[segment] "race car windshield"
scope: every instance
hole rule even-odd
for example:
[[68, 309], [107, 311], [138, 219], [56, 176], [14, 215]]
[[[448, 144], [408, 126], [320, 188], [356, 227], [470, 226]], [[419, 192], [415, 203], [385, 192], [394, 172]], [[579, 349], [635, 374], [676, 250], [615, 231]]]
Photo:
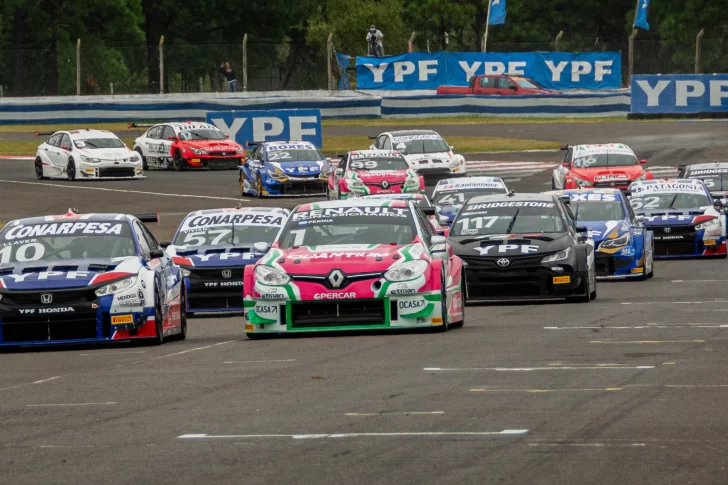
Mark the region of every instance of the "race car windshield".
[[[409, 215], [409, 209], [395, 209], [375, 207], [370, 209], [380, 211], [369, 215], [335, 216], [329, 217], [322, 214], [319, 218], [315, 211], [295, 213], [284, 230], [280, 239], [282, 249], [298, 246], [392, 244], [399, 245], [409, 244], [414, 240], [416, 233], [413, 221]], [[348, 211], [353, 209], [342, 209]]]
[[94, 139], [90, 139], [74, 140], [74, 144], [75, 144], [77, 148], [90, 149], [101, 149], [120, 148], [124, 148], [124, 143], [120, 139], [116, 138], [96, 138]]
[[268, 150], [267, 154], [269, 161], [293, 162], [298, 161], [318, 161], [324, 158], [318, 150], [312, 149], [293, 149], [289, 150]]
[[394, 141], [394, 148], [400, 152], [409, 155], [413, 154], [436, 153], [448, 152], [450, 149], [446, 142], [440, 138], [435, 138], [431, 139], [416, 139], [404, 141]]
[[633, 194], [630, 204], [635, 211], [669, 209], [693, 209], [711, 205], [707, 195], [703, 193], [657, 193]]
[[127, 223], [55, 222], [46, 224], [6, 226], [0, 235], [0, 264], [7, 264], [43, 261], [57, 261], [75, 259], [108, 259], [132, 256], [138, 254]]
[[455, 191], [444, 191], [435, 193], [433, 203], [436, 205], [462, 205], [467, 200], [472, 197], [484, 195], [503, 194], [506, 190], [502, 187], [495, 187], [491, 188], [462, 189]]
[[711, 191], [721, 191], [728, 190], [728, 173], [716, 173], [714, 174], [701, 174], [697, 175], [689, 174], [688, 173], [687, 178], [702, 180], [706, 187]]
[[545, 233], [561, 233], [566, 231], [563, 221], [558, 211], [555, 207], [526, 207], [522, 206], [496, 207], [481, 209], [477, 203], [461, 210], [452, 226], [451, 236], [478, 236], [512, 234]]
[[373, 158], [353, 158], [349, 163], [349, 168], [353, 170], [387, 171], [400, 170], [406, 170], [410, 168], [409, 165], [403, 157], [379, 158], [371, 157]]
[[542, 89], [544, 88], [533, 81], [523, 78], [512, 78], [521, 88], [530, 89]]
[[189, 247], [210, 246], [251, 246], [257, 242], [263, 242], [272, 243], [280, 230], [279, 226], [248, 225], [244, 224], [232, 224], [227, 226], [213, 226], [200, 229], [193, 229], [186, 231], [179, 231], [176, 235], [173, 241], [174, 245]]
[[573, 168], [589, 168], [602, 167], [625, 166], [632, 166], [639, 165], [639, 162], [635, 156], [627, 154], [607, 153], [600, 153], [598, 154], [592, 154], [581, 156], [574, 158], [572, 165]]
[[179, 133], [180, 140], [188, 141], [201, 140], [221, 140], [227, 138], [222, 132], [218, 130], [208, 129], [195, 129], [193, 130], [186, 130]]
[[617, 202], [583, 201], [577, 202], [571, 200], [570, 208], [579, 222], [592, 222], [603, 221], [622, 220], [625, 216], [623, 207], [621, 203]]

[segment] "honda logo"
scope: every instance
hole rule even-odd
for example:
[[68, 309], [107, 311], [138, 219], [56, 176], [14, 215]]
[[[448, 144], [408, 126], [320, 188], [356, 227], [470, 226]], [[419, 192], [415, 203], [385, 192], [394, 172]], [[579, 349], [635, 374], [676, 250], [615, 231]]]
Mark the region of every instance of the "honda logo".
[[43, 304], [51, 304], [53, 301], [53, 295], [51, 294], [42, 294], [40, 299]]
[[502, 259], [498, 259], [496, 263], [499, 267], [504, 268], [508, 267], [511, 263], [509, 259], [505, 258], [500, 258]]
[[222, 273], [222, 277], [226, 279], [230, 279], [232, 276], [232, 271], [230, 270], [223, 270]]
[[671, 228], [667, 227], [665, 228], [664, 229], [664, 233], [668, 234], [671, 233]]
[[327, 279], [330, 284], [332, 288], [340, 288], [343, 284], [345, 280], [345, 277], [341, 270], [335, 269], [328, 275]]

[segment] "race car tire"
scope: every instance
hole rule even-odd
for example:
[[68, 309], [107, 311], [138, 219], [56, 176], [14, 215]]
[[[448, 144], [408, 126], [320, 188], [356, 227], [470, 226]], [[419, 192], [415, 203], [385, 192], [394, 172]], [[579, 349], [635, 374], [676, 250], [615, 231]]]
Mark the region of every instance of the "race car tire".
[[76, 178], [76, 169], [74, 160], [71, 157], [68, 161], [67, 170], [67, 179], [70, 181], [74, 181]]
[[570, 297], [567, 298], [567, 302], [574, 303], [587, 303], [590, 301], [592, 292], [590, 291], [589, 284], [590, 276], [586, 261], [584, 261], [584, 270], [581, 274], [581, 278], [584, 283], [584, 295], [580, 296]]
[[243, 196], [247, 195], [246, 194], [244, 186], [244, 177], [242, 173], [242, 171], [239, 176], [240, 195]]
[[451, 324], [451, 328], [460, 328], [464, 325], [465, 319], [465, 279], [463, 273], [461, 284], [461, 301], [462, 317], [460, 321], [454, 324]]
[[186, 339], [187, 333], [187, 300], [186, 293], [183, 283], [180, 298], [180, 319], [181, 333], [175, 336], [175, 340], [182, 341]]
[[443, 325], [437, 328], [437, 332], [447, 332], [450, 328], [448, 316], [447, 297], [447, 293], [446, 282], [444, 272], [445, 268], [442, 266], [441, 289], [441, 297], [442, 305], [441, 303], [442, 313]]
[[172, 165], [173, 169], [177, 171], [181, 171], [185, 170], [186, 166], [186, 162], [182, 156], [180, 151], [176, 151], [172, 160]]
[[594, 273], [593, 282], [594, 286], [594, 290], [590, 293], [590, 298], [591, 300], [595, 300], [597, 297], [597, 290], [596, 273]]
[[48, 178], [44, 176], [43, 172], [43, 168], [41, 159], [39, 157], [35, 159], [34, 165], [36, 177], [39, 180], [43, 180]]
[[262, 198], [262, 179], [259, 173], [256, 178], [256, 192], [255, 196], [258, 198]]
[[160, 345], [164, 342], [163, 326], [163, 322], [164, 318], [162, 313], [161, 300], [159, 293], [156, 289], [155, 292], [154, 300], [155, 316], [155, 336], [153, 341], [153, 345]]
[[647, 280], [650, 276], [647, 273], [647, 268], [646, 261], [642, 263], [641, 269], [642, 267], [642, 272], [640, 276], [636, 279], [639, 281], [643, 281]]
[[140, 155], [142, 162], [142, 167], [144, 171], [148, 170], [149, 168], [146, 157], [143, 154], [141, 149], [137, 147], [134, 151]]

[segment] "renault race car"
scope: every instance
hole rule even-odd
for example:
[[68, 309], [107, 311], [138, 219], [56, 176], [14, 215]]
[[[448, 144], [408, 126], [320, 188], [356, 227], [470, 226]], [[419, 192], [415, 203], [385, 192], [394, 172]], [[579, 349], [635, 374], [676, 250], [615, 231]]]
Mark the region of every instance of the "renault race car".
[[89, 179], [144, 179], [142, 159], [136, 152], [132, 151], [115, 135], [109, 131], [81, 129], [55, 132], [43, 143], [38, 147], [34, 163], [35, 174], [38, 180], [49, 178], [63, 178], [71, 181]]
[[538, 299], [565, 299], [569, 301], [588, 302], [597, 296], [594, 244], [588, 237], [588, 228], [577, 225], [566, 205], [556, 195], [542, 194], [511, 194], [505, 195], [480, 196], [469, 199], [457, 215], [448, 237], [455, 253], [464, 261], [466, 302]]
[[198, 312], [231, 312], [243, 310], [242, 294], [244, 266], [255, 262], [266, 253], [289, 214], [288, 209], [245, 207], [202, 210], [188, 214], [179, 227], [171, 243], [162, 243], [175, 263], [180, 266], [188, 293], [188, 315]]
[[300, 141], [287, 141], [283, 142], [268, 142], [257, 144], [244, 164], [239, 168], [240, 172], [239, 178], [241, 195], [253, 195], [258, 197], [269, 196], [302, 196], [325, 195], [327, 183], [331, 168], [329, 162], [312, 143]]
[[569, 209], [574, 214], [577, 224], [588, 228], [596, 249], [595, 260], [597, 277], [601, 279], [635, 278], [644, 280], [654, 275], [654, 247], [653, 232], [645, 228], [641, 217], [635, 215], [626, 198], [619, 189], [573, 189], [569, 190], [550, 192], [561, 197], [570, 197]]
[[245, 152], [241, 145], [231, 140], [214, 125], [202, 122], [191, 121], [187, 122], [172, 122], [153, 125], [133, 123], [129, 124], [129, 128], [142, 127], [150, 127], [147, 131], [135, 140], [133, 148], [142, 158], [145, 168], [171, 168], [178, 171], [194, 168], [225, 169], [236, 169], [244, 162]]
[[424, 179], [415, 172], [401, 154], [397, 152], [380, 150], [350, 151], [343, 155], [337, 168], [331, 172], [328, 182], [327, 195], [329, 199], [344, 199], [375, 194], [410, 193], [425, 193]]
[[615, 143], [609, 144], [567, 146], [565, 155], [562, 164], [555, 168], [552, 175], [552, 190], [561, 189], [586, 188], [618, 188], [625, 191], [631, 182], [653, 179], [653, 173], [643, 170], [642, 165], [647, 163], [647, 160], [639, 160], [634, 153], [627, 145]]
[[703, 182], [710, 192], [713, 199], [726, 203], [728, 202], [728, 163], [715, 161], [717, 162], [679, 166], [679, 171], [678, 178], [700, 179]]
[[27, 218], [9, 222], [0, 232], [0, 346], [24, 346], [86, 343], [146, 339], [158, 344], [166, 337], [175, 335], [184, 340], [187, 328], [185, 290], [179, 269], [159, 246], [155, 238], [141, 221], [158, 220], [156, 215], [135, 216], [122, 214], [78, 214], [70, 211], [63, 215]]
[[723, 203], [713, 200], [707, 188], [701, 180], [693, 179], [660, 179], [658, 180], [637, 182], [630, 185], [631, 198], [630, 203], [635, 213], [645, 218], [645, 226], [654, 232], [655, 258], [702, 257], [726, 258], [726, 230]]
[[508, 190], [502, 179], [495, 177], [484, 177], [471, 177], [440, 180], [434, 189], [432, 197], [436, 208], [436, 213], [439, 223], [446, 226], [450, 226], [458, 211], [469, 197], [484, 195], [507, 194]]
[[407, 329], [419, 327], [437, 328], [444, 331], [454, 324], [461, 325], [464, 319], [461, 285], [462, 261], [453, 255], [443, 236], [437, 236], [413, 202], [351, 199], [346, 201], [328, 201], [297, 206], [268, 254], [253, 266], [246, 266], [244, 276], [245, 332], [251, 338], [267, 334], [378, 329]]
[[425, 177], [425, 183], [431, 184], [445, 177], [462, 176], [466, 174], [466, 164], [463, 156], [453, 153], [454, 147], [449, 146], [446, 142], [437, 132], [430, 130], [402, 130], [398, 131], [388, 132], [370, 138], [375, 140], [369, 149], [376, 150], [395, 150], [403, 154], [405, 158], [417, 172]]

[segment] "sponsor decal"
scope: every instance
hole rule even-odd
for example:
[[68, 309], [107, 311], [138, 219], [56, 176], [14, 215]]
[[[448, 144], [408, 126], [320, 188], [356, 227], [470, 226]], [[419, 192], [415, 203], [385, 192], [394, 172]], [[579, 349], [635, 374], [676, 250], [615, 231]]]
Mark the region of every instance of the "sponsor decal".
[[435, 134], [419, 134], [421, 135], [417, 135], [395, 136], [391, 138], [394, 143], [420, 140], [440, 140], [443, 138], [439, 135]]
[[699, 175], [718, 174], [728, 173], [728, 168], [724, 168], [720, 169], [711, 169], [693, 170], [689, 172], [687, 176], [688, 178]]
[[707, 246], [713, 246], [717, 245], [717, 241], [715, 240], [704, 240], [704, 245]]
[[220, 282], [205, 282], [204, 285], [206, 287], [232, 287], [243, 286], [243, 282], [241, 281], [224, 281]]
[[271, 151], [288, 150], [297, 150], [301, 149], [306, 150], [306, 149], [311, 150], [315, 149], [314, 145], [310, 143], [286, 144], [279, 144], [276, 143], [272, 144], [266, 144], [266, 151], [271, 152]]
[[681, 235], [673, 235], [669, 236], [654, 236], [654, 239], [658, 241], [665, 240], [682, 240], [684, 237]]
[[556, 207], [554, 203], [546, 202], [537, 202], [520, 201], [516, 202], [498, 202], [478, 204], [471, 205], [467, 206], [466, 210], [477, 210], [491, 208], [520, 207], [550, 208]]
[[180, 231], [188, 231], [195, 228], [203, 228], [215, 226], [245, 225], [274, 226], [281, 226], [283, 223], [283, 217], [278, 214], [264, 214], [250, 212], [243, 214], [235, 214], [225, 213], [196, 216], [186, 219]]
[[570, 193], [570, 200], [575, 201], [617, 201], [617, 194], [611, 193]]
[[534, 245], [525, 245], [508, 244], [504, 245], [491, 245], [483, 247], [479, 247], [473, 248], [475, 251], [479, 252], [481, 256], [489, 254], [492, 249], [497, 248], [497, 250], [492, 253], [501, 253], [516, 252], [520, 251], [520, 253], [524, 254], [528, 254], [538, 252], [539, 247]]
[[4, 240], [10, 240], [22, 238], [47, 236], [76, 235], [78, 234], [121, 235], [122, 229], [127, 223], [91, 222], [71, 222], [67, 223], [54, 223], [30, 225], [20, 225], [14, 226], [4, 234]]
[[254, 308], [256, 313], [261, 314], [278, 314], [279, 310], [279, 306], [278, 305], [256, 304]]
[[644, 269], [642, 268], [633, 268], [632, 270], [631, 268], [631, 273], [634, 274], [640, 274], [644, 272]]
[[553, 277], [553, 284], [566, 284], [571, 282], [571, 280], [570, 276], [559, 276], [557, 277]]
[[133, 315], [129, 314], [125, 315], [115, 315], [111, 317], [111, 321], [112, 325], [118, 325], [129, 324], [133, 323]]
[[254, 325], [250, 324], [245, 324], [245, 331], [248, 332], [253, 332], [254, 330]]
[[24, 314], [49, 314], [64, 313], [75, 312], [75, 309], [71, 307], [59, 307], [57, 308], [50, 308], [28, 309], [19, 309], [19, 313]]
[[629, 175], [625, 174], [609, 174], [605, 175], [602, 175], [594, 176], [594, 180], [596, 181], [600, 181], [623, 180], [629, 180]]
[[140, 288], [137, 293], [131, 293], [117, 296], [117, 300], [120, 305], [125, 306], [143, 306], [145, 301], [144, 294]]
[[431, 324], [434, 325], [442, 325], [443, 323], [443, 318], [439, 317], [432, 317], [431, 320]]
[[346, 293], [317, 293], [313, 295], [314, 300], [329, 300], [350, 299], [356, 299], [356, 292], [348, 292]]
[[390, 293], [393, 294], [401, 295], [406, 294], [411, 294], [416, 293], [416, 289], [406, 288], [400, 288], [398, 289], [394, 289], [390, 290]]
[[54, 271], [43, 271], [45, 272], [18, 274], [9, 274], [4, 277], [13, 278], [14, 282], [19, 283], [31, 280], [39, 280], [37, 281], [60, 279], [66, 279], [89, 278], [91, 274], [89, 272], [79, 271], [60, 272]]
[[423, 308], [427, 305], [427, 301], [422, 299], [418, 300], [398, 300], [398, 308], [401, 309], [412, 310], [410, 309], [418, 310]]
[[684, 193], [705, 194], [705, 190], [704, 186], [700, 181], [695, 183], [638, 183], [632, 186], [631, 187], [632, 196], [641, 197], [639, 194], [654, 193]]
[[378, 207], [335, 207], [336, 208], [313, 209], [315, 210], [297, 212], [293, 214], [293, 220], [296, 221], [311, 219], [318, 219], [332, 217], [361, 216], [370, 216], [399, 217], [406, 218], [410, 210], [406, 208]]

